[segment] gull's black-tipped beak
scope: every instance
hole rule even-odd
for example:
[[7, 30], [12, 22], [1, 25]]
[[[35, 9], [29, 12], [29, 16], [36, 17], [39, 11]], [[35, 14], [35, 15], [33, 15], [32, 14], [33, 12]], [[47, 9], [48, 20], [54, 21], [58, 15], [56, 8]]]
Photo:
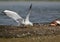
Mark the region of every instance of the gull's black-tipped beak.
[[4, 15], [6, 15], [4, 11], [0, 12]]

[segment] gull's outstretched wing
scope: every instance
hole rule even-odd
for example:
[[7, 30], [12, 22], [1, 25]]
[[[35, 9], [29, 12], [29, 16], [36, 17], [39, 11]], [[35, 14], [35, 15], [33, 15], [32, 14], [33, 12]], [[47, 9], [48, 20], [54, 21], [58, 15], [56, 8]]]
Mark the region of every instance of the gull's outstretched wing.
[[[9, 17], [13, 19], [18, 23], [20, 22], [21, 23], [24, 19], [17, 13], [13, 11], [8, 10], [4, 10], [4, 13]], [[18, 20], [19, 20], [19, 21], [18, 22]]]
[[28, 11], [28, 15], [26, 17], [25, 21], [29, 21], [29, 17], [31, 12], [32, 4], [31, 4]]
[[29, 10], [28, 11], [28, 15], [26, 17], [25, 21], [25, 25], [29, 25], [33, 26], [33, 23], [29, 21], [29, 17], [31, 13], [32, 4], [31, 3]]

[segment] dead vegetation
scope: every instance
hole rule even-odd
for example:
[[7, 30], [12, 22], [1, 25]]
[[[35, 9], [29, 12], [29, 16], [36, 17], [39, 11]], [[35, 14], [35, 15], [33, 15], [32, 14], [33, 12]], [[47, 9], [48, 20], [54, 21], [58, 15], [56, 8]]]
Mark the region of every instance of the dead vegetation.
[[0, 25], [0, 37], [4, 37], [7, 38], [12, 37], [10, 38], [16, 37], [20, 37], [18, 38], [22, 37], [33, 36], [41, 36], [54, 35], [60, 35], [60, 26], [51, 26], [48, 24], [34, 24], [34, 26], [19, 26], [21, 27], [15, 26], [6, 26]]

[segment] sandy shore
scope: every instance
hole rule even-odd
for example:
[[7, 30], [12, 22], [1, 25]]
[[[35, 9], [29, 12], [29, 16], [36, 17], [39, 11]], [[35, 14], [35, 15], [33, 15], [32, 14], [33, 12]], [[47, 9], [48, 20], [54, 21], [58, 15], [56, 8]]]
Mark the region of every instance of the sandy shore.
[[56, 27], [52, 26], [51, 26], [48, 24], [34, 24], [34, 26], [18, 26], [20, 27], [16, 26], [12, 26], [0, 25], [0, 37], [6, 37], [7, 38], [12, 37], [10, 38], [17, 37], [23, 37], [36, 36], [42, 36], [55, 35], [60, 35], [60, 26], [54, 26]]

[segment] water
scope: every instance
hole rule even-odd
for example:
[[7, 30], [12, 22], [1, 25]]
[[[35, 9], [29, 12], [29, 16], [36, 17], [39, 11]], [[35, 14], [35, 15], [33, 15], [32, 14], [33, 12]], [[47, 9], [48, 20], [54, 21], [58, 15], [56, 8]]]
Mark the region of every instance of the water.
[[60, 2], [0, 2], [0, 25], [17, 25], [17, 23], [12, 19], [7, 16], [3, 15], [3, 13], [1, 13], [2, 11], [6, 9], [14, 11], [18, 13], [21, 17], [25, 18], [27, 14], [30, 4], [32, 3], [32, 11], [30, 17], [30, 21], [34, 23], [39, 23], [50, 22], [58, 18], [60, 18]]

